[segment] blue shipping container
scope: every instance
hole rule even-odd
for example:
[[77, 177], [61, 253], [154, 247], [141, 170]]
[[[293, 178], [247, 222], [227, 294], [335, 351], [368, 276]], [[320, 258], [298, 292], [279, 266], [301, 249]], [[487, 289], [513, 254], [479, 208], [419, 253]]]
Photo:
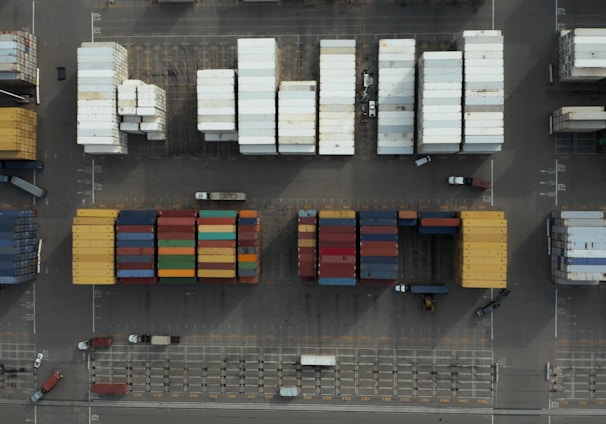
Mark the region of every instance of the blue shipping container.
[[155, 277], [155, 271], [153, 270], [118, 270], [117, 273], [117, 277], [122, 278], [140, 278]]
[[238, 273], [237, 271], [239, 277], [254, 277], [258, 275], [258, 270], [252, 269], [253, 270], [247, 269], [238, 269]]
[[360, 272], [360, 278], [366, 279], [387, 280], [393, 280], [398, 278], [397, 272], [388, 272], [374, 271], [372, 272]]
[[369, 264], [398, 264], [398, 256], [360, 256], [360, 265], [363, 266]]
[[398, 235], [396, 234], [360, 234], [359, 238], [361, 242], [364, 241], [397, 241], [398, 239]]
[[382, 271], [383, 272], [397, 272], [398, 270], [398, 265], [396, 264], [361, 264], [360, 269], [361, 271], [366, 272]]
[[397, 218], [362, 218], [360, 221], [360, 225], [365, 226], [396, 226], [398, 221]]
[[456, 234], [458, 231], [458, 227], [419, 227], [419, 233], [424, 234]]
[[560, 263], [571, 265], [606, 265], [606, 258], [579, 258], [560, 256], [558, 258]]
[[367, 218], [385, 218], [396, 219], [397, 217], [398, 212], [396, 211], [360, 211], [358, 216], [362, 219]]
[[120, 248], [121, 247], [136, 247], [140, 248], [149, 247], [155, 247], [155, 241], [153, 240], [117, 240], [116, 243], [116, 247]]
[[127, 233], [121, 232], [123, 233], [117, 233], [116, 235], [116, 239], [119, 240], [154, 240], [155, 238], [155, 233]]
[[300, 217], [316, 217], [317, 215], [317, 211], [315, 210], [299, 210], [298, 215]]
[[0, 216], [13, 217], [33, 217], [34, 215], [34, 211], [32, 210], [0, 210]]
[[446, 211], [419, 211], [417, 215], [418, 220], [419, 219], [424, 218], [456, 218], [456, 212]]
[[405, 227], [416, 226], [417, 224], [417, 219], [411, 218], [409, 219], [398, 219], [398, 226], [407, 226]]
[[240, 254], [258, 254], [259, 252], [259, 248], [257, 247], [238, 247], [237, 249], [237, 253]]
[[255, 225], [259, 223], [259, 219], [257, 218], [238, 218], [238, 224], [241, 225]]
[[355, 286], [357, 282], [358, 281], [354, 278], [328, 278], [324, 277], [326, 278], [319, 278], [318, 281], [319, 285], [330, 286]]

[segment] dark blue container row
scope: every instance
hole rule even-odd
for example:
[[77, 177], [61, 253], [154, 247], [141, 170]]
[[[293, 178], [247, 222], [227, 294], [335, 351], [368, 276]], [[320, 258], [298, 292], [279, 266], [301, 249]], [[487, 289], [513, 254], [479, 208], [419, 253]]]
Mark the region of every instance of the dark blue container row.
[[117, 233], [116, 236], [116, 240], [155, 240], [155, 233], [127, 233], [121, 232], [123, 233]]
[[257, 250], [260, 248], [254, 247], [238, 247], [237, 249], [237, 253], [240, 254], [258, 254], [259, 251]]
[[259, 218], [238, 218], [238, 224], [241, 225], [255, 225], [259, 223]]
[[393, 280], [398, 278], [397, 272], [379, 272], [381, 271], [373, 272], [362, 272], [361, 270], [360, 274], [360, 278], [363, 279], [389, 280]]
[[254, 277], [258, 275], [258, 271], [254, 269], [238, 269], [237, 274], [238, 272], [238, 276], [243, 277]]
[[17, 284], [32, 281], [36, 279], [36, 278], [37, 273], [33, 272], [32, 273], [24, 275], [18, 276], [0, 276], [0, 284]]
[[26, 217], [0, 217], [0, 225], [19, 224], [36, 224], [36, 218]]
[[0, 276], [5, 277], [17, 277], [27, 275], [29, 275], [36, 272], [37, 268], [34, 266], [35, 267], [31, 267], [19, 269], [8, 269], [0, 268]]
[[120, 278], [138, 278], [155, 277], [155, 271], [153, 270], [117, 270], [117, 277]]
[[362, 218], [360, 221], [360, 225], [363, 226], [396, 226], [398, 221], [397, 218]]
[[115, 260], [119, 263], [152, 263], [156, 260], [155, 259], [154, 255], [118, 255]]
[[0, 264], [0, 268], [5, 269], [19, 269], [37, 265], [36, 264], [36, 260], [28, 259], [30, 260], [10, 261], [1, 261]]
[[424, 234], [456, 234], [458, 231], [458, 227], [419, 227], [419, 233]]
[[363, 266], [367, 264], [398, 264], [398, 257], [394, 256], [360, 256], [360, 265]]
[[116, 246], [117, 248], [124, 247], [135, 247], [139, 248], [150, 247], [155, 247], [155, 240], [116, 240]]
[[0, 210], [0, 217], [31, 217], [35, 216], [35, 214], [33, 210]]
[[317, 211], [315, 210], [299, 210], [298, 215], [300, 217], [316, 217], [317, 215]]
[[398, 219], [398, 226], [416, 226], [418, 221], [417, 219], [413, 218], [409, 218], [407, 219]]
[[369, 218], [386, 218], [395, 219], [397, 218], [398, 212], [396, 211], [360, 211], [358, 216], [362, 219]]
[[37, 228], [36, 224], [0, 224], [0, 233], [6, 233], [4, 232], [14, 233], [18, 233], [28, 231], [32, 232], [37, 230]]
[[37, 239], [33, 238], [28, 238], [30, 239], [8, 240], [4, 240], [0, 239], [0, 247], [25, 247], [30, 246], [37, 245]]
[[397, 272], [398, 270], [398, 265], [396, 264], [361, 264], [360, 271], [363, 272], [373, 272], [377, 271], [386, 272]]
[[18, 255], [12, 254], [0, 254], [0, 262], [12, 262], [25, 260], [29, 260], [33, 259], [37, 257], [37, 252], [27, 252], [29, 253], [17, 254]]
[[354, 218], [319, 218], [319, 225], [322, 226], [356, 226], [356, 219]]
[[357, 282], [358, 281], [354, 278], [328, 278], [324, 277], [326, 278], [319, 278], [318, 280], [318, 284], [321, 285], [344, 286], [355, 286]]
[[115, 224], [116, 225], [155, 225], [156, 223], [157, 218], [155, 217], [153, 218], [117, 218]]
[[24, 246], [16, 247], [13, 246], [7, 247], [6, 246], [0, 247], [0, 254], [21, 254], [31, 252], [37, 252], [37, 245], [32, 243], [28, 246]]
[[606, 258], [582, 258], [574, 257], [558, 256], [558, 263], [561, 263], [569, 265], [606, 265]]
[[26, 239], [31, 238], [35, 239], [37, 236], [35, 231], [25, 231], [23, 232], [17, 232], [19, 233], [11, 232], [0, 232], [0, 240], [9, 240], [14, 239], [12, 240], [21, 239]]
[[418, 219], [425, 218], [456, 218], [456, 212], [444, 211], [419, 211], [417, 214]]
[[398, 235], [396, 234], [360, 234], [358, 239], [362, 242], [363, 241], [397, 241], [398, 239]]

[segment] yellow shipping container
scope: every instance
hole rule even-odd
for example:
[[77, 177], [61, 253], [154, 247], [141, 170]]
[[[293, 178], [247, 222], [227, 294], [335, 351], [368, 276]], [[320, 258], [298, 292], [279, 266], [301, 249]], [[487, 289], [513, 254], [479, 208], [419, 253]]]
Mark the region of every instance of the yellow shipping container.
[[476, 249], [497, 250], [506, 250], [507, 246], [507, 243], [491, 242], [470, 242], [467, 241], [463, 242], [458, 242], [457, 245], [459, 248], [468, 249]]
[[72, 255], [72, 262], [90, 262], [105, 263], [109, 263], [113, 264], [115, 256], [112, 254], [95, 254], [80, 253]]
[[480, 272], [462, 271], [462, 279], [483, 280], [481, 279], [488, 280], [506, 280], [506, 272]]
[[115, 218], [95, 217], [73, 217], [73, 225], [109, 225], [113, 226], [115, 223]]
[[198, 277], [205, 278], [235, 278], [236, 276], [236, 271], [234, 270], [198, 270], [197, 275], [198, 273]]
[[72, 250], [73, 255], [80, 254], [84, 254], [91, 255], [89, 254], [110, 255], [114, 255], [114, 249], [106, 247], [97, 247], [96, 245], [92, 247], [83, 248], [85, 247], [74, 247]]
[[470, 257], [460, 257], [455, 260], [460, 264], [469, 265], [484, 264], [489, 265], [487, 264], [496, 265], [507, 265], [507, 258], [489, 257]]
[[480, 234], [507, 235], [507, 227], [468, 227], [462, 227], [462, 234], [468, 234], [473, 235]]
[[298, 227], [298, 232], [310, 232], [315, 233], [316, 231], [316, 225], [310, 224], [299, 224]]
[[481, 234], [463, 234], [459, 237], [459, 241], [465, 243], [485, 242], [506, 243], [507, 241], [507, 235]]
[[507, 272], [507, 265], [499, 264], [461, 264], [460, 262], [456, 264], [456, 267], [460, 269], [461, 272]]
[[196, 275], [196, 270], [194, 269], [158, 269], [157, 274], [158, 272], [158, 277], [195, 277]]
[[495, 258], [500, 258], [507, 259], [507, 251], [503, 250], [496, 250], [474, 249], [460, 249], [460, 257], [465, 258], [469, 257], [470, 258], [486, 257]]
[[333, 210], [322, 210], [320, 211], [319, 212], [319, 217], [322, 218], [354, 218], [356, 217], [356, 213], [355, 211], [345, 210], [331, 211]]
[[235, 263], [236, 261], [236, 255], [234, 254], [232, 255], [199, 255], [198, 258], [198, 262], [205, 263], [210, 263], [214, 262], [221, 263]]
[[298, 247], [316, 247], [317, 245], [317, 243], [315, 239], [299, 239], [298, 242]]
[[458, 211], [458, 217], [464, 219], [504, 219], [505, 215], [503, 211]]
[[494, 288], [501, 289], [507, 287], [507, 280], [482, 280], [462, 279], [464, 280], [457, 281], [458, 285], [465, 288]]
[[120, 210], [114, 209], [78, 209], [76, 216], [81, 217], [110, 217], [117, 218]]
[[199, 255], [235, 255], [236, 249], [237, 248], [228, 248], [206, 247], [201, 247], [197, 249], [197, 251]]
[[84, 271], [88, 269], [95, 270], [106, 270], [110, 271], [114, 270], [114, 262], [110, 263], [105, 261], [88, 261], [84, 262], [78, 261], [72, 261], [72, 270]]
[[113, 241], [116, 235], [112, 232], [103, 232], [101, 233], [73, 233], [72, 235], [74, 240], [111, 240]]
[[114, 277], [83, 277], [73, 276], [72, 281], [74, 285], [113, 285], [117, 283], [117, 279]]
[[507, 220], [503, 219], [463, 219], [461, 225], [463, 228], [468, 227], [507, 227]]
[[[94, 248], [114, 248], [115, 244], [115, 239], [107, 239], [105, 240], [95, 240], [93, 244]], [[90, 240], [80, 238], [77, 240], [73, 238], [72, 243], [73, 248], [83, 249], [90, 248], [91, 244]]]
[[84, 270], [72, 271], [73, 276], [78, 277], [113, 277], [114, 275], [114, 270], [105, 270], [87, 269], [89, 270]]
[[236, 232], [236, 225], [198, 225], [198, 232], [202, 232], [203, 233], [207, 232], [234, 233]]
[[115, 227], [111, 225], [72, 225], [72, 233], [111, 233], [115, 232]]

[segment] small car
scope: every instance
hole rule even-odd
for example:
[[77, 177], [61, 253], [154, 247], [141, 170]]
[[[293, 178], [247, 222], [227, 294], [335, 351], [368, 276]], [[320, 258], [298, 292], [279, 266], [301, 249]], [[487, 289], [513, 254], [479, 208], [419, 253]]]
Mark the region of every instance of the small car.
[[44, 394], [41, 390], [36, 392], [30, 397], [31, 402], [36, 402], [43, 397]]
[[35, 360], [33, 364], [33, 368], [38, 369], [41, 365], [42, 361], [44, 357], [43, 353], [38, 353]]
[[370, 118], [375, 118], [376, 116], [376, 101], [369, 101], [368, 112], [369, 119]]
[[431, 162], [431, 157], [428, 155], [427, 155], [415, 160], [415, 164], [418, 168], [419, 167]]

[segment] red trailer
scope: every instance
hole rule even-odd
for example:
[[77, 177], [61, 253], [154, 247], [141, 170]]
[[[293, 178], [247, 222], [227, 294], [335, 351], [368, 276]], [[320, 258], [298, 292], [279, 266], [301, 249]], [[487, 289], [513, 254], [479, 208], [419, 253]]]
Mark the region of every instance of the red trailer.
[[96, 383], [91, 385], [91, 392], [96, 394], [103, 395], [112, 395], [121, 396], [125, 395], [128, 391], [128, 384], [124, 383]]

